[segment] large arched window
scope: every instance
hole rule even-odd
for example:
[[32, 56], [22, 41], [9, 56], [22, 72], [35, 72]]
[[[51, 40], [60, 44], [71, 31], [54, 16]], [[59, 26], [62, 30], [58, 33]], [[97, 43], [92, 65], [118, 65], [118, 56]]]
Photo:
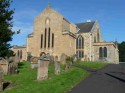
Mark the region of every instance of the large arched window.
[[52, 49], [54, 46], [54, 33], [52, 33]]
[[84, 39], [80, 34], [76, 40], [76, 49], [83, 49], [84, 47]]
[[107, 49], [108, 48], [104, 47], [104, 57], [107, 57]]
[[76, 49], [77, 49], [76, 53], [78, 58], [83, 58], [84, 56], [84, 50], [83, 52], [84, 46], [84, 38], [80, 35], [79, 35], [76, 40]]
[[99, 57], [102, 58], [103, 56], [103, 50], [101, 46], [99, 49]]
[[45, 27], [45, 31], [44, 40], [44, 48], [46, 48], [46, 41], [47, 29]]
[[50, 48], [50, 29], [49, 27], [48, 36], [48, 48]]
[[43, 34], [41, 34], [41, 49], [43, 45]]

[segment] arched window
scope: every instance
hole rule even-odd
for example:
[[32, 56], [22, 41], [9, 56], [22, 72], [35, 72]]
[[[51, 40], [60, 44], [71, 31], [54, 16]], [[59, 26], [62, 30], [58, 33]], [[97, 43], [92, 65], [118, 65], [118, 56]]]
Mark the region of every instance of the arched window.
[[45, 27], [45, 31], [44, 40], [44, 48], [46, 48], [46, 39], [47, 31]]
[[49, 27], [48, 36], [48, 48], [50, 48], [50, 29]]
[[43, 34], [41, 34], [41, 49], [43, 45]]
[[107, 57], [107, 49], [108, 48], [104, 47], [104, 57]]
[[84, 56], [84, 51], [82, 50], [84, 47], [84, 38], [80, 35], [79, 35], [76, 40], [76, 46], [77, 52], [76, 53], [78, 58], [83, 58]]
[[102, 58], [103, 56], [103, 50], [101, 46], [99, 49], [99, 57]]
[[76, 49], [83, 49], [84, 47], [84, 39], [80, 34], [76, 40]]
[[52, 49], [54, 46], [54, 33], [52, 33]]

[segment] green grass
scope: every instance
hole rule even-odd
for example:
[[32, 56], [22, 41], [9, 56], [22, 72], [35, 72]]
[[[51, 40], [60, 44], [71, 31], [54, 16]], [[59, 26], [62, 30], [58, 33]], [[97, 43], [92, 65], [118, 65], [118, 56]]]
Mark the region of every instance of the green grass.
[[22, 63], [19, 69], [20, 71], [20, 73], [16, 75], [6, 76], [5, 75], [5, 80], [11, 82], [11, 87], [7, 89], [6, 89], [1, 93], [65, 93], [67, 91], [79, 82], [87, 77], [89, 74], [88, 72], [84, 70], [79, 68], [73, 67], [67, 72], [63, 72], [59, 75], [55, 75], [54, 72], [54, 67], [52, 66], [49, 67], [49, 78], [46, 80], [42, 81], [38, 81], [36, 80], [37, 76], [37, 70], [32, 70], [30, 67], [30, 63], [27, 62], [23, 64]]
[[98, 62], [83, 62], [81, 61], [77, 63], [77, 65], [84, 66], [95, 69], [100, 69], [106, 66], [107, 64], [108, 66], [108, 63]]

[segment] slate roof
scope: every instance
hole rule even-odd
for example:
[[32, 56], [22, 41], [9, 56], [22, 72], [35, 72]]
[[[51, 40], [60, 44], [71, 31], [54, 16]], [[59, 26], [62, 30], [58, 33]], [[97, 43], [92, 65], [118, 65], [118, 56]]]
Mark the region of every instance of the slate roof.
[[85, 33], [90, 32], [95, 22], [93, 21], [94, 22], [90, 22], [80, 23], [76, 24], [79, 29], [81, 29], [76, 33]]

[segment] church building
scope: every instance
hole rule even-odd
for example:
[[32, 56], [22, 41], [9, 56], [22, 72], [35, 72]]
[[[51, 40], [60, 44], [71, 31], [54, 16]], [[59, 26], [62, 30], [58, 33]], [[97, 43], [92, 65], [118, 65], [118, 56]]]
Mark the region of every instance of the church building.
[[34, 24], [34, 28], [32, 33], [27, 36], [26, 45], [24, 46], [14, 46], [13, 49], [16, 55], [15, 56], [16, 60], [20, 61], [27, 60], [28, 56], [39, 57], [43, 53], [51, 55], [54, 57], [58, 57], [59, 62], [60, 61], [62, 56], [64, 55], [71, 56], [76, 55], [78, 59], [88, 62], [87, 61], [105, 62], [109, 62], [117, 64], [119, 63], [119, 51], [116, 43], [112, 42], [106, 42], [102, 39], [102, 35], [98, 21], [91, 21], [89, 20], [85, 22], [75, 24], [70, 22], [66, 19], [59, 13], [49, 6], [47, 7], [46, 7], [40, 15], [35, 18]]

